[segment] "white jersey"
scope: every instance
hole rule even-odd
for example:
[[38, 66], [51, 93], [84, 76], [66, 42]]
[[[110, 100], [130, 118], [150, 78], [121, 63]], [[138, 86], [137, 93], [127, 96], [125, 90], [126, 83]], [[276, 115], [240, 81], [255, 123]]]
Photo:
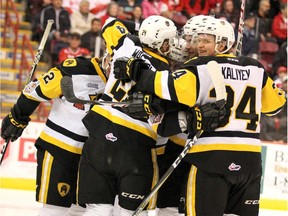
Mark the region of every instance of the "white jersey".
[[[164, 58], [146, 49], [142, 49], [138, 37], [130, 35], [127, 29], [122, 22], [114, 19], [110, 23], [106, 23], [102, 31], [102, 35], [106, 43], [108, 51], [112, 57], [111, 72], [105, 88], [103, 97], [100, 99], [107, 101], [112, 101], [119, 102], [125, 100], [128, 96], [130, 92], [133, 87], [134, 82], [124, 83], [119, 80], [115, 79], [113, 73], [114, 69], [113, 66], [116, 59], [120, 57], [135, 58], [140, 58], [151, 65], [151, 70], [156, 72], [156, 68], [161, 70], [165, 69], [169, 69], [168, 61]], [[118, 109], [110, 106], [94, 106], [92, 110], [116, 123], [124, 125], [128, 127], [134, 128], [140, 132], [156, 140], [157, 136], [155, 132], [147, 122], [139, 120], [132, 118]]]
[[95, 58], [90, 59], [82, 58], [76, 58], [74, 59], [67, 59], [60, 66], [52, 68], [46, 73], [27, 85], [23, 91], [23, 94], [30, 100], [41, 102], [53, 99], [53, 103], [45, 126], [39, 138], [43, 141], [42, 147], [48, 149], [54, 157], [53, 153], [57, 154], [57, 149], [61, 149], [76, 154], [81, 154], [82, 148], [84, 143], [88, 137], [88, 133], [87, 130], [82, 122], [82, 118], [86, 115], [90, 108], [90, 105], [86, 104], [75, 104], [68, 102], [62, 94], [60, 83], [62, 77], [67, 75], [72, 77], [74, 90], [76, 97], [83, 99], [90, 100], [95, 99], [98, 95], [103, 93], [106, 81], [106, 77], [101, 70]]
[[[232, 164], [237, 160], [242, 167], [243, 172], [248, 172], [259, 171], [261, 166], [260, 118], [262, 113], [269, 115], [277, 114], [282, 108], [286, 101], [284, 91], [277, 88], [272, 79], [268, 76], [263, 67], [259, 62], [253, 59], [245, 57], [236, 57], [232, 55], [221, 55], [214, 57], [201, 57], [193, 59], [185, 63], [182, 68], [175, 71], [170, 75], [162, 71], [153, 72], [146, 71], [146, 75], [141, 77], [137, 84], [138, 88], [144, 92], [155, 93], [158, 97], [178, 102], [191, 107], [199, 105], [203, 105], [209, 102], [215, 102], [216, 98], [215, 90], [208, 72], [206, 65], [209, 61], [214, 60], [218, 62], [221, 68], [224, 77], [227, 95], [227, 101], [225, 107], [228, 112], [221, 126], [213, 132], [204, 132], [191, 149], [185, 159], [199, 167], [212, 172], [226, 172], [230, 164]], [[161, 127], [161, 120], [155, 128], [158, 132], [160, 127], [164, 130], [167, 127]], [[215, 165], [213, 168], [209, 160], [215, 161]]]

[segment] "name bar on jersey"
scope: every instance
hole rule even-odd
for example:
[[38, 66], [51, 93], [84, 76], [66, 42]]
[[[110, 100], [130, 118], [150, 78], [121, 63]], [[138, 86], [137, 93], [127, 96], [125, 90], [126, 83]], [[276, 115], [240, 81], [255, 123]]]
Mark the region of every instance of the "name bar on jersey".
[[239, 80], [248, 80], [250, 76], [250, 69], [238, 69], [230, 67], [222, 67], [222, 73], [224, 77], [224, 79]]

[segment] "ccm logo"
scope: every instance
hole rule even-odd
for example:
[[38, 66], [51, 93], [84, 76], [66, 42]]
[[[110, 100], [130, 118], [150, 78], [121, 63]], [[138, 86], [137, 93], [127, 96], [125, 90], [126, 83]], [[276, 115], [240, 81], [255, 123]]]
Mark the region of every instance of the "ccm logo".
[[140, 199], [143, 200], [145, 196], [143, 195], [132, 194], [124, 192], [123, 192], [120, 194], [124, 197], [126, 197], [132, 199], [138, 199], [136, 200]]
[[259, 200], [247, 200], [246, 199], [245, 204], [250, 205], [258, 205], [260, 203]]

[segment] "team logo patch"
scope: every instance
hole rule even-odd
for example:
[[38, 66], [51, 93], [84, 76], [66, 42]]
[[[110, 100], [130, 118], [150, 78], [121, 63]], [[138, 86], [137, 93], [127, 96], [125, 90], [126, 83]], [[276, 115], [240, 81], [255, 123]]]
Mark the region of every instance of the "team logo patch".
[[99, 89], [99, 87], [98, 83], [94, 83], [90, 82], [85, 84], [87, 88]]
[[70, 185], [66, 183], [60, 182], [60, 184], [59, 182], [57, 186], [58, 190], [58, 191], [62, 198], [63, 197], [65, 196], [69, 193], [70, 189]]
[[73, 106], [78, 109], [80, 110], [84, 110], [85, 109], [84, 104], [76, 103], [74, 103]]
[[34, 82], [29, 83], [24, 89], [23, 92], [26, 93], [31, 94], [36, 88], [39, 82], [37, 81], [36, 83]]
[[239, 171], [241, 168], [241, 166], [234, 163], [231, 163], [228, 168], [230, 171]]
[[63, 62], [63, 66], [68, 67], [73, 67], [77, 65], [77, 61], [74, 59], [67, 59]]
[[161, 123], [164, 116], [163, 114], [157, 114], [159, 115], [154, 115], [150, 116], [150, 119], [153, 124], [157, 124]]
[[109, 133], [105, 135], [106, 139], [112, 141], [113, 142], [117, 141], [117, 137], [114, 136], [113, 133]]

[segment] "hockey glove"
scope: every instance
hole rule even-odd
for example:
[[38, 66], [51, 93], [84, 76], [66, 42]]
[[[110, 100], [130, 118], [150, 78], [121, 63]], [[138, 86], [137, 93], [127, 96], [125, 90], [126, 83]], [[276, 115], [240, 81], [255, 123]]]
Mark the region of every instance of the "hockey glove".
[[216, 103], [209, 103], [198, 107], [191, 108], [186, 112], [187, 122], [187, 128], [190, 135], [195, 134], [200, 130], [205, 130], [203, 131], [211, 132], [215, 130], [215, 129], [219, 127], [222, 121], [225, 117], [226, 111], [225, 107], [219, 108], [216, 105]]
[[125, 81], [123, 82], [128, 82], [132, 80], [136, 82], [138, 81], [141, 75], [141, 69], [147, 69], [149, 68], [148, 64], [145, 63], [144, 60], [140, 59], [130, 58], [130, 59], [126, 57], [117, 58], [114, 64], [114, 77], [117, 79]]
[[3, 119], [1, 129], [1, 137], [6, 141], [11, 140], [12, 142], [16, 140], [22, 135], [23, 131], [26, 127], [31, 119], [27, 116], [21, 116], [21, 113], [19, 108], [17, 104], [16, 103], [12, 109], [11, 107], [11, 112]]
[[161, 99], [157, 97], [150, 94], [144, 94], [140, 92], [134, 92], [132, 96], [132, 101], [131, 105], [122, 108], [123, 112], [125, 112], [125, 113], [133, 118], [139, 119], [148, 118], [149, 115], [156, 115], [160, 113], [164, 113], [161, 107]]

